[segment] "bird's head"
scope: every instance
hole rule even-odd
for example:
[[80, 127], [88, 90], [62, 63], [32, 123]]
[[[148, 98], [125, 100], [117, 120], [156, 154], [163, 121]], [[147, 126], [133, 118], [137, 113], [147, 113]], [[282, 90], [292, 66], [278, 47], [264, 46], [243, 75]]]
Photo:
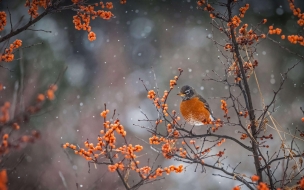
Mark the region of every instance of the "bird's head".
[[192, 98], [194, 96], [195, 96], [196, 93], [193, 87], [189, 86], [190, 85], [186, 85], [184, 86], [180, 89], [180, 93], [176, 94], [180, 96], [181, 96], [183, 100], [188, 100]]

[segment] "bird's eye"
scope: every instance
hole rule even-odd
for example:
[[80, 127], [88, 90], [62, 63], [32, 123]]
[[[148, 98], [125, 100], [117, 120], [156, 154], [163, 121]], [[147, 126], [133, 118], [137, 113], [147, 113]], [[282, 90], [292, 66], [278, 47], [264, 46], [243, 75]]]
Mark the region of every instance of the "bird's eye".
[[190, 92], [190, 90], [187, 90], [186, 89], [185, 94], [189, 94]]

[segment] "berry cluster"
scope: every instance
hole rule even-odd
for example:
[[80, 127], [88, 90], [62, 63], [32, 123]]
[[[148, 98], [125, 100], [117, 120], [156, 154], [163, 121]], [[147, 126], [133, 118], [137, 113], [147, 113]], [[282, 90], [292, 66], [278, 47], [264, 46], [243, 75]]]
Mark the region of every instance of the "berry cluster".
[[113, 9], [113, 5], [112, 2], [107, 2], [106, 4], [102, 3], [104, 2], [96, 3], [93, 5], [87, 5], [87, 6], [79, 4], [77, 3], [80, 3], [79, 0], [74, 0], [73, 3], [77, 5], [80, 9], [77, 13], [77, 15], [73, 16], [73, 22], [75, 26], [75, 29], [80, 30], [84, 30], [88, 32], [88, 38], [91, 42], [92, 41], [96, 40], [96, 35], [91, 29], [90, 23], [91, 19], [93, 20], [97, 17], [107, 20], [114, 16], [111, 12], [112, 11], [97, 10], [96, 12], [95, 7], [101, 7], [101, 9], [107, 8], [108, 9]]
[[0, 54], [0, 61], [10, 62], [14, 60], [14, 56], [13, 51], [16, 49], [20, 48], [22, 45], [22, 41], [17, 39], [18, 40], [16, 40], [11, 44], [10, 44], [9, 48], [5, 49], [5, 53], [4, 54]]
[[0, 11], [0, 31], [4, 30], [5, 25], [6, 27], [7, 22], [6, 17], [6, 13], [4, 11]]
[[[81, 148], [73, 144], [69, 143], [63, 144], [63, 148], [68, 148], [74, 151], [74, 153], [81, 156], [87, 160], [98, 164], [102, 160], [108, 160], [109, 162], [104, 161], [101, 163], [107, 163], [109, 172], [120, 171], [129, 171], [131, 170], [136, 172], [142, 180], [154, 179], [161, 176], [164, 173], [170, 174], [171, 172], [180, 173], [183, 171], [183, 165], [175, 166], [172, 165], [168, 167], [163, 168], [159, 167], [154, 170], [149, 166], [140, 167], [140, 162], [136, 159], [138, 158], [137, 153], [142, 152], [143, 148], [144, 147], [140, 145], [124, 144], [122, 146], [118, 146], [118, 141], [117, 137], [121, 137], [126, 143], [126, 137], [127, 133], [122, 125], [118, 119], [112, 122], [109, 120], [107, 120], [107, 115], [110, 111], [106, 109], [100, 114], [105, 120], [104, 124], [103, 122], [104, 129], [100, 131], [100, 134], [97, 138], [97, 144], [91, 143], [87, 139], [84, 143], [84, 148]], [[165, 139], [160, 139], [156, 136], [152, 137], [154, 138], [150, 138], [150, 144], [157, 144]]]
[[228, 112], [227, 105], [226, 101], [222, 99], [221, 102], [221, 108], [224, 112], [224, 114], [225, 112], [224, 117], [227, 117]]
[[249, 4], [248, 3], [244, 5], [246, 6], [240, 8], [239, 11], [240, 12], [239, 16], [242, 18], [243, 18], [246, 12], [249, 8]]
[[41, 7], [45, 9], [46, 9], [48, 5], [49, 5], [51, 1], [49, 0], [35, 0], [29, 1], [31, 0], [26, 0], [25, 6], [29, 8], [28, 10], [28, 14], [32, 17], [35, 18], [39, 16], [38, 10], [40, 6]]

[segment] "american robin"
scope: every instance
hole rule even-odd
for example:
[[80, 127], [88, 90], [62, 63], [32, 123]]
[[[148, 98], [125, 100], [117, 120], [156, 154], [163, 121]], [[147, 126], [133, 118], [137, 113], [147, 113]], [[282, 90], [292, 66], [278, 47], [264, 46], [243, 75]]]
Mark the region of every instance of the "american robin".
[[180, 110], [182, 115], [187, 122], [192, 125], [203, 125], [208, 121], [214, 121], [215, 119], [212, 114], [211, 110], [208, 103], [207, 102], [202, 96], [197, 93], [193, 87], [186, 85], [180, 89], [180, 93], [178, 95], [182, 96], [182, 101], [180, 104]]

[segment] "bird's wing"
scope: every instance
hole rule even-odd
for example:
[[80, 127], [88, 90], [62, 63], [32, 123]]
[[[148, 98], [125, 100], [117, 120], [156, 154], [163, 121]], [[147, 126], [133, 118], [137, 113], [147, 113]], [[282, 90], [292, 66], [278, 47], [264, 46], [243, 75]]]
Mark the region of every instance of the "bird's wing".
[[213, 117], [210, 119], [216, 120], [212, 113], [212, 112], [208, 103], [201, 95], [198, 95], [199, 99], [199, 100], [203, 102], [205, 107], [209, 112], [211, 117]]

